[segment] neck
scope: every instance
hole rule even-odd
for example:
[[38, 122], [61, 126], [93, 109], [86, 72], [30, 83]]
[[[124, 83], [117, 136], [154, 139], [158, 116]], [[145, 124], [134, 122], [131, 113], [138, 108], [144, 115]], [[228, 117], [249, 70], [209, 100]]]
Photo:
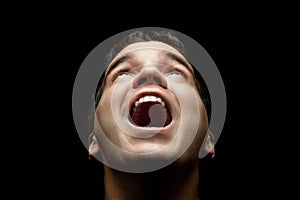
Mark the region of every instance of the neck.
[[145, 173], [128, 173], [119, 171], [106, 167], [104, 168], [105, 172], [104, 180], [105, 188], [105, 200], [117, 199], [124, 200], [131, 199], [129, 200], [152, 199], [159, 199], [186, 200], [184, 199], [193, 200], [198, 200], [198, 184], [199, 180], [198, 167], [198, 163], [187, 166], [181, 166], [176, 163], [157, 171]]

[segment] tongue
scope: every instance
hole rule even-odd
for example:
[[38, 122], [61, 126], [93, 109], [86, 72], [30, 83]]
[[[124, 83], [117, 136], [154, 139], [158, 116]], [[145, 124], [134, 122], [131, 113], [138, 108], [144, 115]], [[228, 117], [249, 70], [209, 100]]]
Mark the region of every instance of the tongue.
[[171, 116], [167, 109], [163, 107], [160, 103], [156, 102], [147, 102], [139, 104], [135, 111], [132, 111], [131, 116], [131, 122], [138, 126], [145, 127], [163, 127], [167, 125], [171, 122]]

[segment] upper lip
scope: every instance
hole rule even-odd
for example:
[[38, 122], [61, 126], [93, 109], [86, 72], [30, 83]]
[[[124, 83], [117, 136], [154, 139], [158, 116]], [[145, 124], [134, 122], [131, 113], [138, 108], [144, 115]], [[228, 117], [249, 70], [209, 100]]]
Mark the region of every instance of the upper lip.
[[[156, 127], [148, 128], [136, 126], [131, 123], [130, 127], [132, 128], [133, 137], [144, 138], [148, 138], [153, 136], [157, 134], [160, 134], [169, 133], [170, 129], [173, 127], [174, 123], [174, 117], [176, 117], [177, 110], [174, 106], [174, 102], [176, 98], [173, 96], [172, 92], [168, 91], [167, 90], [156, 85], [148, 85], [142, 87], [136, 92], [134, 94], [130, 100], [129, 103], [129, 110], [128, 114], [130, 117], [130, 112], [134, 105], [135, 105], [135, 101], [144, 96], [151, 95], [161, 98], [163, 102], [164, 101], [165, 105], [168, 109], [172, 117], [172, 122], [168, 125], [165, 127]], [[172, 104], [170, 103], [173, 102]]]
[[170, 100], [168, 96], [169, 96], [166, 90], [164, 89], [162, 89], [156, 86], [152, 87], [154, 86], [146, 86], [142, 88], [137, 92], [136, 92], [132, 98], [131, 98], [129, 106], [129, 112], [130, 112], [134, 105], [135, 101], [139, 100], [139, 98], [149, 95], [149, 96], [152, 95], [161, 98], [163, 102], [165, 102], [166, 107], [168, 108], [172, 116], [172, 109], [173, 111], [171, 104], [170, 105]]

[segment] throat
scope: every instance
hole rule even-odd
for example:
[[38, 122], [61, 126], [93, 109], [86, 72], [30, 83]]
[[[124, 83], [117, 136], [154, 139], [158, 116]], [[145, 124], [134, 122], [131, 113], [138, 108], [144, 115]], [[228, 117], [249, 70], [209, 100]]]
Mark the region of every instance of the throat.
[[195, 170], [189, 171], [184, 171], [180, 169], [176, 169], [176, 171], [171, 171], [164, 169], [152, 172], [139, 174], [132, 173], [118, 172], [111, 173], [111, 169], [106, 169], [105, 184], [105, 188], [107, 200], [112, 199], [120, 199], [127, 200], [127, 199], [134, 200], [147, 199], [186, 200], [184, 199], [192, 200], [196, 200], [198, 197], [198, 169], [195, 168]]
[[131, 123], [137, 126], [144, 127], [164, 127], [171, 123], [172, 118], [170, 113], [167, 107], [163, 106], [159, 103], [155, 102], [143, 102], [145, 103], [140, 103], [139, 105], [132, 108], [131, 110], [129, 119]]

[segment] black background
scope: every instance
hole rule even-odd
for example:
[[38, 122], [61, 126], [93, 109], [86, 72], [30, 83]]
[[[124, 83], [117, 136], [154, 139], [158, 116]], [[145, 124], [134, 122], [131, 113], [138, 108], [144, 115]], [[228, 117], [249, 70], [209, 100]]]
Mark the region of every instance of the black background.
[[[287, 127], [281, 128], [283, 121], [278, 122], [281, 117], [276, 113], [288, 107], [287, 95], [280, 99], [280, 95], [288, 93], [282, 85], [285, 70], [274, 66], [289, 66], [285, 61], [281, 64], [283, 55], [281, 45], [287, 41], [296, 26], [289, 19], [294, 19], [293, 12], [283, 8], [289, 14], [282, 18], [282, 12], [268, 8], [242, 9], [217, 14], [214, 10], [208, 14], [199, 14], [206, 9], [197, 7], [196, 11], [183, 12], [173, 12], [167, 15], [164, 11], [134, 13], [118, 16], [114, 15], [116, 11], [111, 10], [110, 14], [103, 14], [104, 6], [95, 11], [85, 10], [74, 10], [70, 7], [60, 8], [43, 6], [33, 11], [20, 12], [16, 9], [6, 16], [3, 30], [5, 43], [3, 56], [6, 61], [4, 77], [8, 79], [3, 85], [4, 100], [8, 100], [11, 109], [15, 109], [4, 117], [9, 123], [2, 123], [11, 130], [4, 135], [3, 143], [8, 144], [4, 152], [7, 161], [4, 165], [8, 174], [7, 185], [18, 189], [11, 196], [20, 195], [42, 199], [46, 197], [59, 198], [91, 198], [103, 196], [100, 166], [96, 162], [88, 160], [88, 153], [78, 137], [73, 120], [72, 111], [72, 90], [78, 69], [91, 50], [108, 37], [128, 29], [148, 26], [172, 29], [184, 33], [197, 41], [210, 55], [216, 64], [224, 81], [227, 97], [227, 115], [223, 131], [216, 145], [216, 158], [206, 161], [200, 174], [203, 179], [199, 189], [203, 199], [217, 199], [217, 197], [234, 199], [255, 198], [260, 195], [267, 197], [276, 195], [283, 189], [286, 177], [293, 177], [286, 174], [282, 175], [281, 165], [287, 166], [292, 145], [288, 149], [280, 147], [286, 142], [276, 143]], [[273, 104], [277, 105], [275, 113]], [[279, 106], [283, 101], [285, 106]]]
[[[245, 137], [246, 132], [243, 127], [244, 122], [246, 127], [246, 121], [241, 120], [241, 109], [246, 109], [240, 107], [243, 103], [246, 97], [244, 93], [248, 86], [243, 84], [245, 79], [245, 75], [249, 69], [241, 66], [246, 62], [242, 60], [246, 57], [241, 51], [241, 47], [250, 43], [240, 39], [242, 33], [249, 30], [241, 30], [237, 33], [229, 25], [224, 31], [224, 27], [219, 27], [215, 24], [209, 24], [206, 26], [195, 27], [186, 25], [175, 25], [155, 23], [148, 26], [163, 27], [176, 30], [190, 36], [201, 44], [211, 56], [218, 67], [223, 78], [228, 98], [228, 104], [226, 122], [222, 133], [216, 145], [216, 157], [212, 160], [206, 160], [200, 170], [201, 181], [199, 189], [202, 199], [216, 199], [220, 194], [230, 197], [235, 189], [242, 190], [249, 190], [242, 184], [249, 175], [244, 173], [243, 169], [245, 165], [243, 156], [245, 156], [244, 149], [245, 142], [234, 143], [240, 139], [242, 141]], [[79, 194], [90, 196], [101, 197], [103, 194], [103, 186], [101, 169], [101, 165], [94, 161], [89, 161], [87, 151], [82, 145], [71, 119], [70, 132], [64, 134], [69, 135], [65, 138], [65, 147], [61, 153], [64, 172], [62, 180], [66, 181], [66, 185], [70, 186], [70, 189], [62, 188], [63, 191], [70, 195], [75, 191]], [[66, 44], [62, 46], [68, 51], [67, 56], [71, 56], [67, 60], [66, 66], [69, 66], [73, 73], [65, 72], [71, 76], [68, 89], [71, 98], [72, 83], [75, 79], [76, 73], [81, 63], [90, 51], [102, 41], [115, 34], [128, 29], [147, 26], [146, 24], [138, 24], [131, 26], [118, 26], [118, 28], [104, 27], [97, 29], [88, 30], [87, 33], [75, 34], [77, 38], [67, 37], [63, 40]], [[70, 36], [74, 31], [68, 30]], [[84, 23], [81, 29], [86, 29]], [[247, 126], [247, 132], [251, 130]], [[69, 117], [72, 118], [70, 111]], [[237, 40], [241, 40], [240, 44]]]

